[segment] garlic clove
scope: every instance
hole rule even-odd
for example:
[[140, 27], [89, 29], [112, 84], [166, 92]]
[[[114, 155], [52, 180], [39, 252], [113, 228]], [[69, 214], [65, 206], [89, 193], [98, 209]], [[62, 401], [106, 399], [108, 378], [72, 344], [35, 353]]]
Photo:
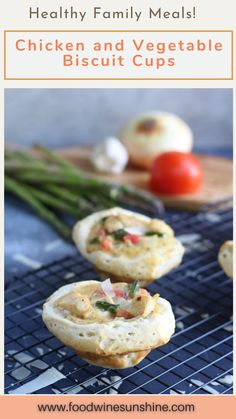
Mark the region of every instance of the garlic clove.
[[94, 168], [99, 172], [107, 173], [112, 174], [117, 174], [121, 173], [124, 169], [128, 162], [128, 153], [125, 147], [117, 138], [113, 137], [108, 137], [101, 143], [95, 146], [92, 151], [90, 155], [90, 160]]

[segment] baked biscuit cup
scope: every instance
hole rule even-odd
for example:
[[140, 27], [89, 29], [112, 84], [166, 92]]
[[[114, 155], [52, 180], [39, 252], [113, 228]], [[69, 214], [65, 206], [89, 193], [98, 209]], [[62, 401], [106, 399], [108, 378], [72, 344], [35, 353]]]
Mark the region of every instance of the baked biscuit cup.
[[77, 223], [73, 230], [73, 238], [76, 245], [82, 255], [94, 265], [98, 273], [103, 277], [110, 277], [112, 282], [132, 282], [138, 280], [141, 286], [145, 286], [166, 274], [181, 263], [184, 252], [184, 248], [178, 239], [174, 237], [174, 232], [164, 221], [150, 218], [141, 214], [116, 207], [111, 209], [97, 212], [85, 218]]
[[227, 276], [232, 279], [233, 277], [233, 241], [231, 240], [227, 240], [229, 241], [224, 242], [220, 248], [218, 255], [218, 261], [221, 267]]
[[[175, 319], [169, 302], [156, 294], [152, 297], [145, 289], [138, 289], [135, 295], [129, 296], [126, 291], [130, 289], [128, 284], [115, 284], [110, 286], [117, 296], [111, 297], [101, 292], [101, 283], [97, 281], [84, 281], [64, 286], [49, 297], [43, 308], [43, 320], [50, 332], [67, 346], [73, 349], [81, 358], [94, 365], [116, 369], [128, 368], [140, 363], [151, 350], [168, 342], [175, 329]], [[116, 307], [116, 313], [100, 309], [101, 303]], [[90, 305], [88, 305], [87, 311], [83, 309], [88, 297]], [[111, 305], [108, 301], [112, 301]]]

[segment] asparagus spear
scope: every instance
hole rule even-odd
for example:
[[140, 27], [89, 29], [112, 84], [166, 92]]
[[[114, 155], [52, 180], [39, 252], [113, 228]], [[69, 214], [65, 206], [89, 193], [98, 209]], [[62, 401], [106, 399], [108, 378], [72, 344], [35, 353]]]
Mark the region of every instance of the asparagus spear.
[[45, 190], [51, 193], [57, 197], [59, 197], [63, 199], [67, 202], [73, 204], [78, 208], [83, 209], [92, 210], [92, 206], [91, 206], [90, 202], [88, 202], [87, 198], [84, 198], [80, 193], [70, 190], [67, 188], [52, 184], [45, 184], [44, 187]]
[[26, 165], [23, 172], [23, 167], [20, 167], [18, 171], [17, 166], [11, 170], [7, 170], [9, 166], [6, 165], [6, 172], [12, 174], [12, 176], [16, 176], [24, 181], [32, 183], [39, 183], [44, 182], [75, 186], [83, 186], [87, 188], [95, 188], [94, 191], [100, 191], [104, 192], [109, 189], [109, 184], [101, 182], [96, 179], [77, 176], [76, 174], [69, 172], [56, 168], [48, 167], [45, 169], [40, 167], [28, 166], [28, 171]]
[[32, 194], [40, 201], [41, 201], [51, 207], [61, 211], [70, 215], [78, 216], [79, 211], [78, 210], [74, 205], [69, 204], [60, 198], [56, 197], [53, 196], [48, 193], [32, 187], [31, 186], [27, 186], [29, 192], [31, 191]]
[[136, 204], [142, 206], [146, 203], [146, 206], [155, 208], [159, 213], [163, 211], [163, 206], [160, 200], [150, 192], [141, 190], [131, 185], [119, 185], [106, 183], [93, 178], [85, 178], [83, 174], [79, 169], [55, 152], [42, 146], [36, 146], [35, 148], [41, 152], [50, 162], [59, 166], [60, 167], [55, 167], [47, 166], [52, 173], [48, 176], [48, 171], [43, 170], [40, 172], [39, 166], [35, 172], [35, 167], [31, 168], [30, 173], [26, 173], [20, 174], [23, 180], [34, 182], [40, 182], [40, 181], [57, 183], [59, 184], [84, 186], [88, 187], [95, 187], [91, 192], [94, 195], [107, 196], [112, 202], [108, 202], [102, 199], [104, 205], [117, 204], [120, 200], [134, 205]]
[[40, 151], [43, 156], [50, 161], [56, 164], [70, 172], [77, 175], [78, 176], [83, 177], [83, 173], [75, 166], [62, 157], [57, 153], [52, 150], [37, 144], [34, 147], [35, 150]]
[[35, 156], [33, 156], [25, 152], [21, 151], [10, 150], [6, 150], [5, 153], [5, 165], [12, 163], [22, 164], [33, 164], [34, 166], [47, 167], [47, 163], [43, 160]]
[[19, 183], [5, 175], [5, 187], [7, 191], [12, 193], [16, 195], [26, 202], [36, 211], [38, 215], [46, 221], [50, 223], [66, 240], [71, 241], [71, 231], [65, 224], [58, 220], [54, 213], [48, 210], [35, 196], [32, 192], [27, 186]]
[[96, 178], [90, 177], [85, 177], [82, 171], [80, 170], [74, 165], [52, 150], [47, 148], [40, 145], [36, 145], [34, 149], [41, 151], [42, 154], [51, 161], [51, 162], [56, 163], [62, 168], [64, 168], [65, 172], [65, 173], [73, 175], [82, 181], [82, 179], [87, 181], [88, 185], [100, 187], [104, 188], [108, 188], [108, 183], [104, 182], [101, 181]]
[[81, 184], [85, 186], [86, 182], [84, 179], [79, 180], [75, 177], [73, 175], [69, 174], [65, 176], [64, 174], [59, 172], [55, 172], [48, 170], [47, 171], [36, 168], [24, 172], [22, 171], [16, 172], [17, 178], [27, 182], [36, 184], [40, 184], [43, 182], [53, 183], [61, 185], [77, 185]]
[[147, 204], [150, 209], [150, 206], [156, 210], [159, 214], [164, 213], [164, 207], [162, 203], [159, 198], [158, 198], [153, 194], [147, 191], [142, 190], [134, 186], [130, 185], [121, 185], [120, 190], [122, 192], [127, 196], [137, 201], [137, 199], [142, 206], [142, 202]]
[[85, 177], [81, 171], [53, 151], [41, 146], [37, 146], [37, 150], [43, 155], [44, 159], [37, 158], [21, 151], [17, 151], [7, 150], [5, 163], [6, 173], [6, 189], [20, 197], [31, 205], [39, 215], [51, 224], [66, 239], [70, 238], [70, 229], [58, 220], [54, 213], [46, 208], [44, 204], [63, 212], [81, 217], [86, 215], [93, 210], [96, 210], [122, 204], [130, 205], [148, 210], [152, 207], [156, 209], [159, 213], [163, 211], [163, 207], [160, 201], [152, 194], [129, 185], [119, 185], [101, 181], [97, 179], [89, 177]]

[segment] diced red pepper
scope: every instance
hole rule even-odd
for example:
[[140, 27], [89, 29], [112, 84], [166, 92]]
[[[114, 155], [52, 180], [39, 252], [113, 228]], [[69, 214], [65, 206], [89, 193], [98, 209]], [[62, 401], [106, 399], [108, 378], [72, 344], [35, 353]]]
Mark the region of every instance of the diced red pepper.
[[109, 238], [104, 239], [101, 243], [101, 247], [105, 250], [109, 250], [108, 251], [112, 250], [113, 246], [112, 240]]
[[123, 240], [126, 242], [131, 242], [133, 244], [138, 244], [140, 242], [141, 236], [137, 234], [133, 234], [129, 233], [128, 234], [124, 236]]
[[116, 316], [119, 317], [124, 317], [126, 319], [130, 319], [134, 317], [131, 313], [126, 310], [120, 309], [116, 312]]
[[127, 299], [128, 295], [127, 291], [125, 290], [114, 290], [116, 298], [117, 297], [121, 297]]

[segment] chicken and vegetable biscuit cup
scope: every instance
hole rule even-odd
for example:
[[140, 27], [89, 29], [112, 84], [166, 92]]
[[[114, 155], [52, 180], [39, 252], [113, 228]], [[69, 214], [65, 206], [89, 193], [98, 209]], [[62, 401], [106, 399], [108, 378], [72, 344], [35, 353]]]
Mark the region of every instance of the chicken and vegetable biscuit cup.
[[84, 281], [64, 286], [49, 297], [43, 308], [43, 319], [48, 329], [62, 342], [75, 350], [80, 357], [92, 364], [112, 368], [127, 368], [138, 364], [151, 350], [168, 342], [175, 329], [175, 319], [169, 302], [158, 295], [151, 296], [147, 290], [140, 288], [138, 282], [131, 284], [120, 283], [112, 284], [109, 279], [101, 283], [97, 281]]
[[100, 211], [93, 214], [78, 222], [73, 229], [73, 238], [77, 247], [83, 256], [93, 264], [98, 272], [104, 277], [110, 277], [112, 282], [131, 282], [138, 280], [142, 286], [144, 286], [161, 277], [168, 272], [181, 263], [184, 252], [184, 248], [180, 242], [175, 238], [173, 230], [164, 221], [157, 219], [152, 219], [144, 215], [130, 211], [117, 207], [111, 209]]

